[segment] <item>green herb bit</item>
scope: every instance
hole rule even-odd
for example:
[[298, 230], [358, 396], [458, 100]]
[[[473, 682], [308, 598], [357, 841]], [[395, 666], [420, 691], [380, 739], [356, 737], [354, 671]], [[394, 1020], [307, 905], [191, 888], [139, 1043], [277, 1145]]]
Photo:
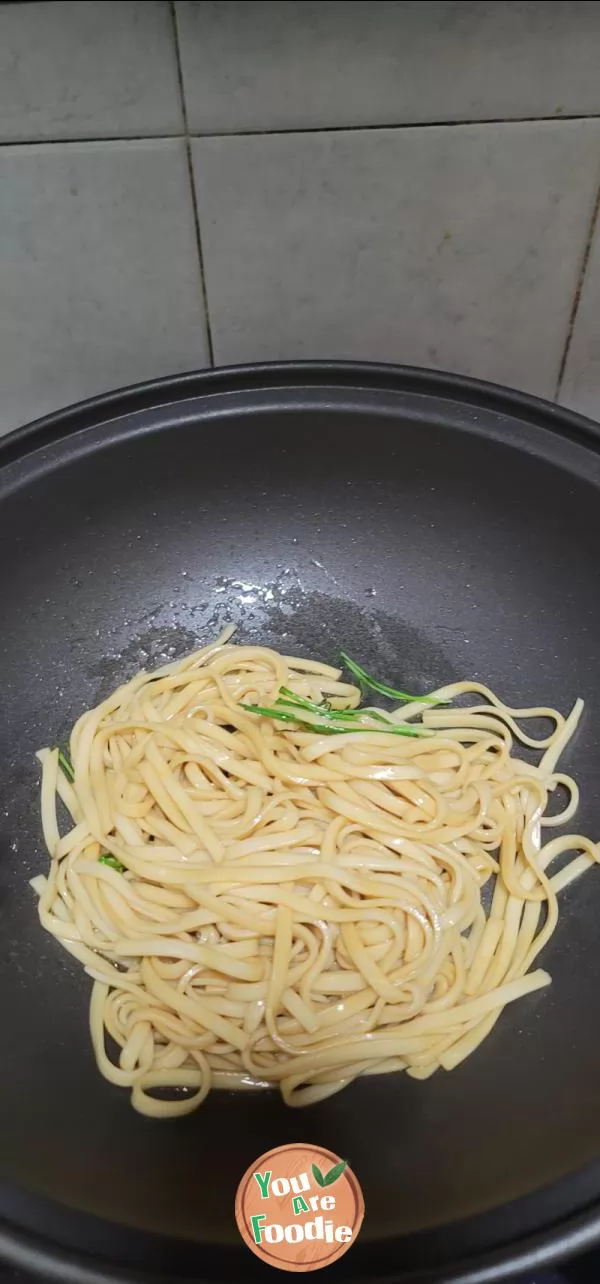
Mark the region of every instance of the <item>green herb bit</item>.
[[389, 724], [391, 719], [376, 710], [362, 708], [334, 709], [326, 699], [320, 705], [302, 697], [297, 696], [286, 687], [282, 687], [276, 702], [276, 707], [282, 706], [286, 708], [297, 708], [304, 709], [331, 720], [346, 721], [362, 718], [366, 715], [380, 722]]
[[[368, 717], [377, 722], [383, 724], [389, 728], [395, 725], [390, 717], [383, 714], [378, 710], [371, 707], [363, 707], [347, 712], [354, 717]], [[337, 714], [334, 716], [345, 716], [342, 714]]]
[[123, 874], [126, 872], [126, 866], [115, 856], [111, 853], [107, 853], [102, 855], [98, 858], [99, 862], [113, 869], [117, 872]]
[[341, 652], [341, 658], [344, 664], [362, 685], [386, 697], [406, 702], [414, 702], [432, 704], [447, 703], [434, 696], [416, 695], [398, 690], [373, 678], [356, 662], [345, 653]]
[[265, 707], [240, 702], [240, 707], [249, 712], [279, 721], [283, 721], [324, 734], [366, 734], [376, 732], [383, 734], [417, 737], [431, 736], [435, 734], [434, 730], [418, 725], [389, 723], [384, 719], [377, 719], [383, 725], [376, 727], [357, 726], [355, 720], [362, 711], [354, 710], [340, 716], [338, 711], [320, 714], [326, 720], [322, 722], [314, 721], [304, 716], [301, 707], [295, 712], [288, 711], [290, 707]]
[[333, 716], [333, 712], [329, 709], [306, 702], [298, 703], [285, 697], [278, 697], [275, 703], [276, 708], [282, 708], [289, 711], [294, 710], [298, 710], [301, 714], [302, 712], [309, 713], [323, 717], [328, 717]]
[[58, 762], [64, 773], [71, 782], [73, 782], [75, 778], [74, 770], [70, 761], [65, 752], [59, 748], [58, 755]]
[[331, 712], [331, 704], [324, 698], [319, 704], [304, 698], [283, 685], [280, 689], [276, 703], [281, 704], [292, 705], [319, 713]]
[[341, 725], [336, 728], [338, 735], [346, 732], [354, 734], [388, 734], [394, 736], [401, 736], [417, 738], [427, 738], [435, 735], [435, 730], [419, 725], [414, 726], [408, 723], [400, 724], [392, 724], [386, 723], [385, 727], [374, 727], [350, 725], [346, 726]]
[[267, 707], [240, 702], [239, 707], [249, 712], [276, 720], [306, 727], [326, 734], [335, 733], [336, 728], [324, 723], [318, 723], [302, 716], [302, 709], [292, 713], [289, 708], [277, 707]]
[[295, 723], [299, 720], [296, 714], [287, 711], [282, 708], [269, 708], [244, 702], [240, 702], [239, 707], [248, 712], [265, 717], [276, 718], [277, 720]]

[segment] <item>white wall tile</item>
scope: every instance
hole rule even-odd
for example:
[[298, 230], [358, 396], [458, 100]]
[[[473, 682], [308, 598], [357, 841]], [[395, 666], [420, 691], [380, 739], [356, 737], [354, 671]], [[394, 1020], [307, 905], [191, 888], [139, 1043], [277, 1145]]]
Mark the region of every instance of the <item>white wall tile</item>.
[[0, 4], [0, 141], [165, 134], [180, 131], [182, 122], [172, 19], [169, 4], [150, 0], [54, 0], [34, 3]]
[[288, 358], [352, 358], [405, 362], [463, 372], [553, 396], [600, 168], [600, 121], [587, 121], [198, 139], [193, 147], [209, 309], [217, 362]]
[[79, 143], [0, 148], [0, 431], [5, 431], [42, 414], [86, 396], [143, 379], [206, 365], [208, 358], [189, 179], [183, 143], [176, 139], [141, 142]]
[[177, 5], [182, 61], [190, 127], [197, 133], [340, 126], [384, 125], [438, 121], [515, 118], [600, 113], [600, 3], [596, 0], [519, 0], [406, 0], [345, 0], [276, 1], [220, 0], [216, 3], [182, 0]]
[[600, 217], [596, 223], [595, 233], [588, 262], [561, 389], [560, 402], [600, 422]]

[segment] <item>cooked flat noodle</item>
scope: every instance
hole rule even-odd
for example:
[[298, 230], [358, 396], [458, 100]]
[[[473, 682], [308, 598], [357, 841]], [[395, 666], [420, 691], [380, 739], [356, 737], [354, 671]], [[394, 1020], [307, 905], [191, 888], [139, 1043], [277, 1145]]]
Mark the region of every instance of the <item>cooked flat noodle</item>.
[[[556, 765], [582, 714], [579, 700], [567, 720], [550, 708], [511, 710], [480, 683], [455, 683], [433, 694], [441, 701], [471, 697], [461, 708], [413, 699], [394, 710], [339, 714], [359, 708], [360, 691], [327, 665], [230, 642], [231, 628], [213, 644], [150, 675], [142, 672], [77, 721], [71, 736], [72, 784], [68, 760], [55, 749], [42, 749], [42, 828], [51, 859], [49, 874], [33, 879], [41, 922], [83, 966], [93, 981], [89, 1026], [98, 1067], [110, 1082], [129, 1088], [134, 1107], [155, 1118], [184, 1114], [201, 1104], [211, 1087], [239, 1088], [276, 1083], [290, 1106], [314, 1103], [336, 1092], [359, 1075], [404, 1070], [418, 1079], [458, 1065], [489, 1033], [505, 1005], [547, 985], [550, 977], [532, 966], [557, 925], [557, 893], [600, 858], [599, 846], [578, 833], [542, 840], [545, 828], [572, 818], [577, 805], [577, 787]], [[549, 797], [559, 785], [569, 800], [562, 817], [546, 815]], [[551, 733], [537, 741], [521, 724], [540, 717], [551, 721]], [[540, 751], [537, 766], [512, 755], [515, 741]], [[271, 708], [279, 697], [282, 720], [250, 711], [244, 705]], [[61, 837], [57, 800], [73, 824]], [[552, 863], [567, 852], [569, 862], [553, 874]], [[491, 880], [494, 894], [483, 902], [482, 891]]]

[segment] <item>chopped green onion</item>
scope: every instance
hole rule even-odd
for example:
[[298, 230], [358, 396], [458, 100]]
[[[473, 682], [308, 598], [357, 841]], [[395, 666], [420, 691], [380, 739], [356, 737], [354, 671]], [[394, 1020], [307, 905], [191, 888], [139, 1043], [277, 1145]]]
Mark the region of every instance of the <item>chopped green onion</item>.
[[278, 697], [275, 703], [275, 707], [280, 707], [289, 711], [295, 709], [309, 713], [315, 714], [317, 716], [328, 717], [333, 716], [334, 711], [314, 704], [308, 701], [298, 702], [286, 698]]
[[343, 709], [333, 709], [329, 701], [325, 700], [321, 703], [312, 702], [305, 698], [297, 695], [285, 687], [281, 687], [279, 695], [276, 701], [276, 707], [295, 708], [303, 709], [332, 720], [345, 721], [368, 716], [375, 720], [386, 724], [390, 723], [391, 718], [374, 709], [365, 709], [364, 707]]
[[110, 853], [107, 853], [102, 855], [98, 858], [99, 862], [104, 864], [115, 870], [117, 872], [122, 874], [126, 872], [126, 867], [117, 857]]
[[73, 782], [75, 777], [74, 770], [70, 761], [65, 752], [59, 748], [58, 755], [58, 762], [64, 773], [71, 782]]
[[239, 707], [246, 711], [262, 716], [274, 718], [281, 721], [286, 721], [296, 723], [300, 720], [296, 715], [281, 708], [268, 708], [263, 706], [240, 702]]
[[248, 712], [261, 716], [310, 728], [326, 734], [332, 734], [338, 729], [327, 724], [318, 723], [302, 716], [302, 708], [293, 713], [288, 709], [281, 707], [267, 707], [240, 702], [239, 707]]
[[394, 725], [392, 719], [373, 708], [362, 707], [357, 709], [350, 711], [354, 716], [366, 716], [374, 720], [387, 726]]
[[366, 716], [389, 727], [391, 722], [390, 718], [373, 709], [366, 709], [362, 707], [346, 709], [334, 709], [329, 706], [325, 708], [307, 701], [297, 702], [279, 697], [276, 702], [275, 708], [281, 707], [289, 710], [294, 708], [311, 712], [328, 720], [340, 722], [353, 722]]
[[384, 696], [401, 701], [433, 704], [446, 703], [435, 696], [415, 695], [398, 690], [373, 678], [356, 662], [345, 653], [341, 651], [340, 655], [344, 664], [363, 686], [371, 689]]
[[[313, 721], [303, 715], [302, 707], [292, 714], [288, 708], [259, 706], [240, 702], [240, 708], [263, 717], [295, 724], [323, 734], [368, 733], [379, 731], [379, 727], [356, 726], [356, 718], [360, 715], [364, 716], [364, 710], [351, 710], [344, 714], [343, 711], [321, 712], [324, 722]], [[416, 737], [434, 735], [433, 730], [419, 725], [415, 726], [408, 724], [390, 724], [384, 717], [376, 720], [385, 724], [385, 731], [382, 726], [380, 734], [385, 734]]]
[[305, 697], [302, 697], [288, 688], [284, 686], [280, 688], [277, 704], [292, 704], [318, 713], [331, 712], [331, 704], [324, 698], [319, 704], [309, 700]]

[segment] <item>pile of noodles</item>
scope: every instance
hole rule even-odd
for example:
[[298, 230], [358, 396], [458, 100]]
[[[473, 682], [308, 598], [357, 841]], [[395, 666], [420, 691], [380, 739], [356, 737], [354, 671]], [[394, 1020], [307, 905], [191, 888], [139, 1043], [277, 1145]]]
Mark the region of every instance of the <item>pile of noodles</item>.
[[[211, 1089], [278, 1084], [288, 1105], [314, 1104], [359, 1076], [402, 1070], [419, 1079], [460, 1064], [490, 1032], [505, 1005], [550, 983], [546, 971], [530, 969], [557, 925], [557, 893], [600, 858], [599, 846], [579, 834], [551, 837], [554, 827], [571, 820], [579, 803], [576, 783], [556, 770], [559, 757], [578, 724], [581, 700], [567, 718], [547, 708], [511, 710], [480, 683], [456, 683], [434, 694], [444, 701], [469, 694], [468, 708], [413, 701], [387, 715], [392, 725], [428, 728], [417, 736], [392, 735], [366, 710], [357, 730], [338, 734], [249, 712], [241, 704], [273, 705], [282, 687], [334, 710], [358, 708], [361, 693], [332, 667], [260, 647], [232, 645], [228, 629], [216, 643], [149, 675], [143, 671], [75, 723], [70, 742], [73, 783], [67, 759], [55, 749], [42, 750], [42, 826], [51, 860], [49, 874], [33, 879], [42, 923], [82, 965], [93, 981], [89, 1026], [98, 1068], [110, 1082], [129, 1088], [135, 1108], [158, 1118], [195, 1110]], [[551, 719], [551, 735], [537, 741], [522, 729], [523, 721]], [[561, 785], [569, 802], [560, 815], [547, 815], [549, 794]], [[539, 751], [537, 765], [512, 755], [514, 741]], [[72, 822], [62, 837], [56, 813], [59, 798]]]

